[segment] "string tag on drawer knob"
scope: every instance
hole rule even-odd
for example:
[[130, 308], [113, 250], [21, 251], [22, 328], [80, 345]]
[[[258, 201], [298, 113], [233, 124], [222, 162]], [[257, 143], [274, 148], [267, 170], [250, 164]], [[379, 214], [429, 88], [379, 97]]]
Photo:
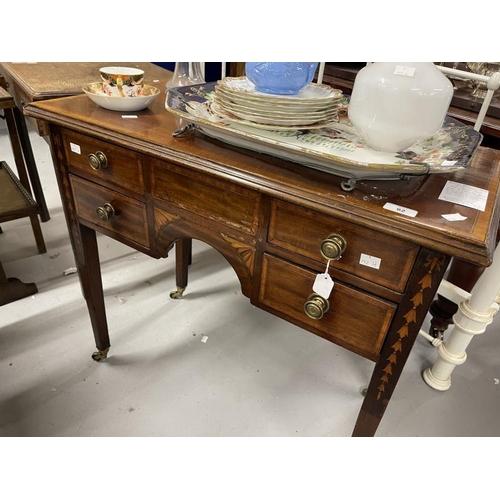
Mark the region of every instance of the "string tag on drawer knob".
[[323, 298], [328, 299], [334, 286], [334, 282], [328, 272], [330, 260], [328, 260], [326, 269], [324, 273], [320, 273], [316, 275], [315, 281], [312, 288], [314, 292], [315, 292]]

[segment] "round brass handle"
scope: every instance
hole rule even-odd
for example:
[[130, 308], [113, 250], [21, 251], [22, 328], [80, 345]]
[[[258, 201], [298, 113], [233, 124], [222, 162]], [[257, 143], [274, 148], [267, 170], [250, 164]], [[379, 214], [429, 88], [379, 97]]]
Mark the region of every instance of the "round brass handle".
[[96, 154], [92, 153], [88, 155], [88, 161], [91, 168], [95, 170], [100, 170], [106, 168], [108, 165], [108, 161], [104, 153], [97, 151]]
[[325, 313], [329, 310], [329, 301], [323, 297], [315, 293], [314, 293], [309, 296], [307, 301], [304, 305], [304, 310], [308, 317], [317, 320], [321, 319]]
[[99, 218], [105, 221], [108, 221], [115, 215], [115, 211], [111, 204], [108, 203], [104, 203], [103, 206], [97, 208], [96, 211]]
[[340, 259], [343, 253], [347, 247], [347, 243], [345, 239], [341, 236], [337, 234], [330, 234], [326, 239], [322, 241], [320, 247], [320, 251], [323, 257], [330, 260], [336, 260]]

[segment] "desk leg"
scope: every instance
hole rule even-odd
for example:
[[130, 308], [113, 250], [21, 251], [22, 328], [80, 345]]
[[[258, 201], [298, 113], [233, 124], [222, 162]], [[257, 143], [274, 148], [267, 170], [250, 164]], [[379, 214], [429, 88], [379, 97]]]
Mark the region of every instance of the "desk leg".
[[50, 218], [38, 172], [24, 116], [22, 114], [16, 106], [14, 109], [14, 114], [16, 125], [19, 131], [19, 137], [32, 188], [34, 197], [38, 204], [40, 209], [40, 217], [42, 222], [47, 222]]
[[420, 253], [414, 266], [407, 289], [398, 308], [398, 313], [391, 326], [374, 369], [369, 386], [352, 435], [356, 437], [365, 437], [374, 436], [395, 388], [429, 308], [438, 288], [449, 262], [449, 257], [423, 249]]
[[188, 280], [188, 267], [191, 263], [192, 253], [192, 239], [188, 238], [184, 238], [177, 241], [175, 245], [176, 257], [176, 282], [177, 290], [170, 292], [170, 298], [177, 299], [181, 298], [187, 286]]
[[98, 351], [92, 354], [92, 358], [96, 361], [101, 361], [106, 359], [110, 346], [103, 291], [100, 265], [96, 235], [94, 230], [79, 224], [79, 229], [81, 237], [81, 248], [82, 252], [76, 252], [77, 258], [77, 266], [82, 287], [83, 294], [86, 301], [96, 344]]

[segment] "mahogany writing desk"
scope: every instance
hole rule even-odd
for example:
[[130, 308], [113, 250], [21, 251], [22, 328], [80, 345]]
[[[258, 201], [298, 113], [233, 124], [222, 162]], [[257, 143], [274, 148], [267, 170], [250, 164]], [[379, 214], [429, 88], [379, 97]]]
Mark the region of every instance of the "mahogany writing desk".
[[[29, 104], [25, 113], [48, 123], [54, 163], [82, 287], [87, 303], [97, 349], [93, 359], [104, 360], [110, 347], [96, 237], [96, 230], [157, 259], [165, 257], [177, 241], [178, 255], [184, 257], [191, 238], [202, 240], [220, 252], [234, 269], [240, 281], [242, 292], [254, 305], [375, 362], [374, 371], [352, 435], [374, 436], [451, 257], [457, 257], [485, 267], [491, 264], [499, 212], [500, 152], [480, 147], [469, 168], [455, 174], [433, 175], [411, 181], [397, 181], [373, 184], [361, 182], [355, 190], [347, 193], [340, 188], [341, 178], [280, 159], [231, 146], [192, 131], [178, 139], [171, 135], [177, 129], [175, 117], [164, 109], [164, 94], [148, 109], [137, 113], [137, 119], [123, 119], [120, 113], [100, 108], [83, 95]], [[484, 212], [437, 200], [448, 179], [489, 190]], [[325, 271], [327, 259], [342, 256], [330, 262], [329, 272], [336, 283], [328, 301], [312, 293], [315, 276]], [[417, 217], [408, 217], [382, 208], [388, 201], [417, 211]], [[459, 211], [467, 220], [450, 222], [440, 215]], [[365, 265], [365, 256], [375, 257], [379, 265]], [[179, 259], [180, 275], [186, 272], [186, 258]]]

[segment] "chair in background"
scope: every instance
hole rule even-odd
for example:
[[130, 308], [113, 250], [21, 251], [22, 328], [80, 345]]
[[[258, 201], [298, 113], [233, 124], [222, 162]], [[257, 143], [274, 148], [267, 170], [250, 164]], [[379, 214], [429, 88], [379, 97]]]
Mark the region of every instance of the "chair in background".
[[[0, 161], [0, 223], [29, 216], [37, 248], [39, 253], [46, 253], [46, 248], [39, 220], [40, 209], [32, 196], [29, 180], [23, 156], [13, 110], [15, 106], [14, 98], [2, 87], [0, 87], [0, 109], [4, 110], [18, 176], [12, 171], [5, 161]], [[8, 278], [0, 261], [0, 306], [38, 292], [37, 287], [34, 283], [25, 284], [16, 278]]]

